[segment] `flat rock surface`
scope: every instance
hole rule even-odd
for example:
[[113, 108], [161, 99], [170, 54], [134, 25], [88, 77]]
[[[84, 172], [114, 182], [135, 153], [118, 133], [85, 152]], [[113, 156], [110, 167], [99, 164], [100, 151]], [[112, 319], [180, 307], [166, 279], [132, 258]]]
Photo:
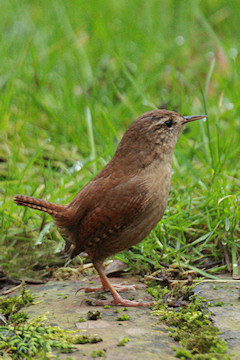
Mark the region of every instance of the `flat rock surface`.
[[213, 318], [214, 325], [222, 332], [221, 338], [227, 341], [229, 348], [228, 352], [232, 360], [240, 360], [240, 281], [233, 280], [229, 277], [220, 282], [203, 282], [195, 288], [195, 293], [200, 296], [203, 296], [213, 304], [213, 307], [209, 308], [214, 315]]
[[[48, 318], [52, 325], [57, 325], [64, 329], [82, 330], [83, 334], [100, 336], [104, 341], [95, 344], [91, 344], [77, 345], [77, 350], [70, 354], [60, 354], [60, 360], [69, 357], [75, 359], [92, 359], [92, 353], [96, 350], [105, 350], [105, 359], [118, 360], [126, 359], [129, 360], [140, 360], [145, 359], [158, 360], [175, 359], [172, 346], [177, 345], [168, 335], [166, 328], [163, 324], [156, 324], [157, 318], [151, 317], [151, 309], [142, 307], [136, 308], [129, 308], [126, 312], [122, 306], [112, 306], [108, 309], [104, 309], [101, 305], [97, 307], [88, 305], [85, 300], [91, 298], [91, 294], [86, 294], [82, 291], [75, 294], [79, 288], [89, 286], [88, 282], [80, 280], [81, 281], [50, 281], [44, 285], [31, 286], [31, 291], [38, 296], [41, 302], [26, 309], [30, 316], [37, 316], [48, 312]], [[134, 295], [136, 300], [142, 299], [149, 300], [148, 296], [143, 289], [135, 291], [120, 292], [124, 298], [130, 298]], [[88, 311], [97, 311], [101, 312], [102, 318], [97, 320], [87, 320], [84, 322], [78, 322], [79, 318], [87, 319], [87, 315]], [[131, 340], [124, 346], [116, 346], [123, 337], [127, 337]], [[126, 321], [117, 321], [117, 317], [124, 314], [130, 316], [130, 319]], [[111, 295], [107, 294], [107, 299], [111, 299]], [[96, 281], [92, 286], [100, 284]], [[118, 313], [113, 312], [118, 309]]]
[[[89, 281], [85, 279], [76, 281], [50, 281], [44, 285], [30, 286], [32, 292], [39, 297], [40, 303], [27, 308], [30, 317], [44, 314], [48, 312], [48, 318], [52, 325], [57, 325], [65, 329], [82, 330], [83, 334], [100, 336], [104, 341], [95, 344], [77, 345], [77, 349], [72, 354], [61, 354], [60, 359], [68, 358], [77, 359], [92, 359], [93, 350], [105, 350], [105, 359], [116, 360], [136, 360], [148, 359], [155, 360], [176, 359], [171, 346], [179, 346], [168, 335], [165, 324], [157, 324], [157, 318], [152, 317], [150, 308], [129, 308], [126, 312], [122, 306], [112, 306], [107, 309], [88, 305], [85, 300], [91, 298], [91, 294], [86, 294], [82, 291], [75, 293], [80, 287], [89, 287]], [[214, 315], [213, 319], [214, 323], [222, 332], [221, 337], [229, 343], [229, 354], [232, 360], [240, 360], [240, 283], [229, 278], [220, 282], [203, 282], [195, 287], [195, 293], [206, 298], [213, 306], [209, 308]], [[128, 298], [134, 296], [136, 300], [149, 300], [148, 296], [143, 289], [121, 293], [123, 297]], [[87, 320], [87, 311], [97, 311], [101, 312], [101, 319], [95, 320]], [[123, 347], [116, 346], [123, 337], [127, 337], [131, 340]], [[130, 319], [126, 321], [118, 321], [117, 317], [124, 314], [129, 315]], [[79, 318], [85, 318], [86, 322], [78, 322]], [[98, 286], [100, 282], [96, 281], [91, 286]], [[105, 293], [107, 299], [111, 300], [111, 295]], [[110, 280], [116, 283], [122, 281], [119, 279]], [[118, 313], [113, 312], [118, 309]]]

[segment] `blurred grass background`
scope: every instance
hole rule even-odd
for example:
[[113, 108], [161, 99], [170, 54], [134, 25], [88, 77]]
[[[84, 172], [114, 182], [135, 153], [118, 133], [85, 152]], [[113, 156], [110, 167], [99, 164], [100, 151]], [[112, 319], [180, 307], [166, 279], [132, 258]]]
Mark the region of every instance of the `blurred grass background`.
[[176, 148], [173, 165], [174, 169], [169, 205], [163, 220], [145, 241], [117, 256], [139, 272], [146, 273], [159, 268], [159, 261], [169, 264], [175, 263], [185, 268], [215, 271], [223, 269], [233, 270], [236, 278], [239, 274], [239, 196], [240, 172], [239, 168], [240, 136], [239, 40], [240, 36], [239, 19], [240, 4], [236, 1], [193, 1], [163, 0], [133, 1], [31, 0], [0, 0], [1, 56], [0, 78], [0, 201], [0, 261], [4, 271], [15, 277], [33, 275], [33, 269], [44, 269], [50, 263], [56, 261], [57, 253], [63, 248], [63, 242], [50, 217], [28, 209], [18, 208], [13, 202], [13, 196], [18, 193], [25, 194], [64, 204], [70, 200], [104, 165], [112, 156], [123, 133], [134, 118], [144, 112], [158, 107], [177, 111], [185, 115], [208, 113], [208, 121], [191, 124], [181, 137]]

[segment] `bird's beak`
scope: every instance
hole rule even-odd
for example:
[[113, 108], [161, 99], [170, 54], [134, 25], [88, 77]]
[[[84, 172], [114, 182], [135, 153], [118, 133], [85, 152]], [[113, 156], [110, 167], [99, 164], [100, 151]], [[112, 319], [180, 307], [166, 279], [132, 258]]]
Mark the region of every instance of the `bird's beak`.
[[205, 118], [209, 117], [206, 115], [193, 115], [191, 116], [184, 116], [185, 121], [184, 124], [194, 121]]

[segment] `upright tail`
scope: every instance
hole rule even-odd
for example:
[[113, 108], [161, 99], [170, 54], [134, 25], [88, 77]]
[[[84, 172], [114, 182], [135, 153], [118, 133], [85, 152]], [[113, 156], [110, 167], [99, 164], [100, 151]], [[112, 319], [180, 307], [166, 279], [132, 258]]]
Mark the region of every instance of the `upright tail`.
[[21, 195], [16, 195], [14, 199], [14, 200], [17, 205], [24, 206], [46, 212], [55, 218], [59, 218], [64, 217], [65, 207], [65, 206], [53, 203], [43, 200], [27, 196]]

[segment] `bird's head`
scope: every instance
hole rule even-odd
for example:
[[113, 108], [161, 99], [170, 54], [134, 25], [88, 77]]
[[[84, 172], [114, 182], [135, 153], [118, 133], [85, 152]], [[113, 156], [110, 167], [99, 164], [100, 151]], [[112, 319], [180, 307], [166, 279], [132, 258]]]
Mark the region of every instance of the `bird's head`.
[[173, 150], [182, 131], [185, 125], [193, 121], [201, 119], [207, 117], [206, 115], [183, 116], [175, 112], [166, 110], [155, 110], [144, 114], [136, 120], [136, 125], [141, 127], [141, 123], [146, 132], [147, 139], [157, 146], [161, 146], [163, 151]]
[[143, 114], [134, 120], [124, 135], [120, 144], [120, 148], [127, 146], [129, 151], [132, 149], [142, 149], [146, 151], [148, 149], [155, 149], [161, 152], [171, 151], [172, 152], [185, 125], [196, 120], [202, 119], [208, 117], [205, 115], [201, 115], [183, 116], [173, 111], [163, 110], [153, 110]]
[[160, 161], [165, 159], [167, 160], [172, 158], [172, 154], [178, 139], [185, 125], [196, 120], [206, 118], [206, 115], [200, 115], [184, 116], [172, 111], [158, 109], [144, 113], [133, 121], [125, 133], [117, 149], [115, 156], [118, 160], [125, 163], [125, 167], [134, 167], [134, 163], [139, 165], [135, 168], [146, 167], [155, 160]]

